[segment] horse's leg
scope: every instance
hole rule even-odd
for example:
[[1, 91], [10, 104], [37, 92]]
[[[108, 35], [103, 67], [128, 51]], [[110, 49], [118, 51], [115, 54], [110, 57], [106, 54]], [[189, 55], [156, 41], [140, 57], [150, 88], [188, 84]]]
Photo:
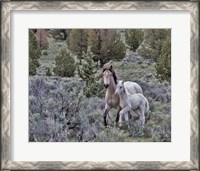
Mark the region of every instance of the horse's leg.
[[129, 110], [128, 112], [123, 114], [125, 114], [125, 121], [128, 122], [128, 127], [130, 127], [130, 120], [129, 116], [131, 115]]
[[132, 115], [131, 112], [132, 111], [128, 112], [128, 119], [131, 120], [132, 119]]
[[129, 111], [128, 114], [128, 127], [130, 127], [130, 123], [132, 115], [131, 116], [131, 111]]
[[111, 108], [110, 106], [106, 104], [105, 106], [104, 115], [103, 113], [104, 121], [104, 126], [107, 126], [107, 117], [108, 113]]
[[144, 115], [145, 110], [143, 109], [146, 109], [142, 106], [141, 105], [139, 109], [140, 113], [139, 119], [142, 127], [144, 127], [145, 121], [145, 113]]
[[130, 127], [130, 123], [132, 116], [130, 111], [128, 112], [129, 116], [128, 127]]
[[128, 112], [132, 109], [128, 106], [127, 106], [121, 110], [119, 114], [119, 126], [121, 126], [122, 120], [122, 115], [125, 114], [125, 118], [127, 116], [127, 112]]
[[126, 113], [124, 113], [125, 115], [125, 120], [126, 122], [130, 119], [129, 118], [130, 111]]
[[119, 119], [119, 113], [121, 109], [120, 105], [117, 109], [117, 110], [116, 123], [118, 123]]

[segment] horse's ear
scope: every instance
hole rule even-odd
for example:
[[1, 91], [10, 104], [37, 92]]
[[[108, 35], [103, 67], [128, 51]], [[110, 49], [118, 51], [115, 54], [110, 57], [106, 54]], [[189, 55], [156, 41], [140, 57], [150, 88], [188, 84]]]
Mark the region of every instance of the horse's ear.
[[110, 67], [111, 71], [113, 68], [112, 64]]
[[124, 79], [122, 82], [122, 85], [124, 85]]

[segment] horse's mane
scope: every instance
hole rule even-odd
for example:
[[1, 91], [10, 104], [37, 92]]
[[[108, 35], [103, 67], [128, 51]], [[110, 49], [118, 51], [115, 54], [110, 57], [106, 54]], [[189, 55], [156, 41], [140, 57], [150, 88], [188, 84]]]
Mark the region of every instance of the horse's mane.
[[104, 67], [103, 72], [107, 70], [108, 70], [112, 73], [115, 84], [117, 84], [117, 78], [116, 74], [114, 70], [110, 68], [105, 68]]

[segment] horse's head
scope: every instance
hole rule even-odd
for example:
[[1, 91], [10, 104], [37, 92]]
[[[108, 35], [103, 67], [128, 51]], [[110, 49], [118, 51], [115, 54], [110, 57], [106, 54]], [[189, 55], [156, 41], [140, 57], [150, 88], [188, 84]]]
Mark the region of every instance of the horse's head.
[[104, 87], [107, 88], [108, 88], [111, 81], [112, 73], [109, 69], [104, 69], [103, 73], [103, 77]]
[[114, 79], [115, 84], [117, 84], [117, 78], [115, 73], [113, 69], [112, 70], [112, 66], [111, 64], [110, 68], [104, 68], [103, 71], [103, 75], [104, 87], [107, 88], [108, 88], [111, 82], [111, 79]]
[[124, 82], [125, 81], [119, 81], [116, 87], [116, 89], [115, 94], [121, 95], [120, 94], [125, 91]]

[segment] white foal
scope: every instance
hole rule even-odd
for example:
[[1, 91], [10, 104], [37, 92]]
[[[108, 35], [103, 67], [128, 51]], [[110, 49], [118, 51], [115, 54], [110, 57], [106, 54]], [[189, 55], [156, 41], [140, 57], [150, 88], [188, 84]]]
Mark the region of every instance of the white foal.
[[142, 126], [144, 126], [145, 122], [145, 115], [149, 110], [149, 104], [146, 98], [140, 93], [133, 94], [129, 94], [126, 90], [124, 86], [124, 81], [119, 81], [116, 87], [115, 95], [116, 94], [120, 95], [119, 96], [120, 102], [119, 104], [122, 110], [120, 111], [119, 116], [119, 124], [121, 127], [122, 119], [122, 115], [125, 114], [125, 120], [128, 121], [129, 121], [128, 114], [132, 110], [137, 110], [140, 112], [135, 112], [139, 114], [139, 119], [141, 127]]

